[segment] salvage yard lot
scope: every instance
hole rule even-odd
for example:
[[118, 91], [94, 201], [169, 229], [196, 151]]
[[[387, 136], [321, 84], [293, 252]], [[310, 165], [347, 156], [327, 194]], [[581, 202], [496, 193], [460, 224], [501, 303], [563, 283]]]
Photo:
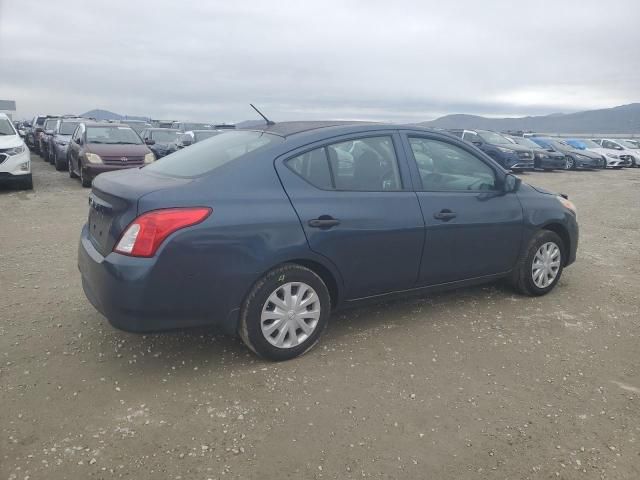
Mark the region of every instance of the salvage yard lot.
[[543, 298], [518, 296], [501, 283], [391, 302], [335, 314], [321, 343], [305, 357], [279, 364], [262, 362], [248, 352], [239, 341], [204, 329], [142, 336], [115, 331], [91, 306], [83, 295], [75, 260], [79, 232], [87, 214], [87, 189], [33, 156], [34, 192], [0, 190], [0, 479], [151, 478], [440, 478], [588, 478], [627, 479], [640, 477], [640, 170], [522, 174], [523, 181], [567, 194], [577, 206], [581, 232], [577, 262], [566, 270], [556, 290]]

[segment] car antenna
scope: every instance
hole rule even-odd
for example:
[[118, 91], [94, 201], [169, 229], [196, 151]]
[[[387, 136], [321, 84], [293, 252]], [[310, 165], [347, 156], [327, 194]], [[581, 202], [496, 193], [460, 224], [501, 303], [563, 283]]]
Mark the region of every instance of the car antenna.
[[270, 120], [252, 104], [250, 102], [250, 105], [265, 121], [268, 126], [275, 125], [275, 122], [274, 122]]

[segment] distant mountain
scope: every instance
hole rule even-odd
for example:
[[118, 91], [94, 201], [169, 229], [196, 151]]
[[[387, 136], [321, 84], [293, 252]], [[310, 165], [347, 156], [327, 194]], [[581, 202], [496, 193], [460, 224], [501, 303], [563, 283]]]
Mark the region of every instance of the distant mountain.
[[550, 133], [576, 133], [625, 134], [635, 134], [640, 133], [640, 102], [606, 109], [593, 110], [567, 114], [556, 113], [544, 116], [532, 116], [512, 118], [489, 118], [480, 116], [460, 114], [447, 115], [432, 121], [421, 122], [420, 125], [436, 128], [448, 129], [453, 128], [483, 129], [501, 131], [528, 131]]
[[112, 112], [105, 110], [98, 109], [94, 109], [84, 113], [80, 116], [90, 118], [94, 118], [97, 120], [120, 120], [124, 118], [122, 115]]
[[139, 120], [148, 121], [149, 117], [140, 116], [124, 115], [118, 114], [110, 111], [98, 109], [96, 109], [86, 112], [81, 115], [82, 117], [93, 118], [97, 120]]

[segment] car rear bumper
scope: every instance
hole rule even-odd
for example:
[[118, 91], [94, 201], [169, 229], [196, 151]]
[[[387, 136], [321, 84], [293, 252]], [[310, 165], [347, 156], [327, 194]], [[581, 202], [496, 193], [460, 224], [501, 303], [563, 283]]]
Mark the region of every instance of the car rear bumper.
[[78, 265], [81, 275], [83, 289], [88, 300], [114, 327], [131, 332], [150, 332], [208, 325], [217, 327], [226, 333], [236, 333], [239, 309], [229, 308], [225, 305], [216, 306], [215, 294], [211, 296], [214, 300], [208, 303], [208, 308], [204, 309], [189, 301], [189, 292], [192, 286], [186, 283], [183, 276], [158, 273], [158, 258], [137, 258], [113, 253], [103, 256], [95, 248], [89, 237], [87, 225], [82, 230], [78, 254]]

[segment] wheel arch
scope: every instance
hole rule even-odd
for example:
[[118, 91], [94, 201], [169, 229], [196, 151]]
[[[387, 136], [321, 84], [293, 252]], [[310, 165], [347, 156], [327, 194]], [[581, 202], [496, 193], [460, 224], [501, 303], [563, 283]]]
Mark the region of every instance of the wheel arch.
[[561, 238], [565, 252], [563, 260], [563, 264], [566, 266], [567, 262], [571, 255], [571, 243], [570, 236], [568, 230], [565, 226], [560, 223], [552, 222], [541, 227], [541, 229], [553, 232], [557, 234]]

